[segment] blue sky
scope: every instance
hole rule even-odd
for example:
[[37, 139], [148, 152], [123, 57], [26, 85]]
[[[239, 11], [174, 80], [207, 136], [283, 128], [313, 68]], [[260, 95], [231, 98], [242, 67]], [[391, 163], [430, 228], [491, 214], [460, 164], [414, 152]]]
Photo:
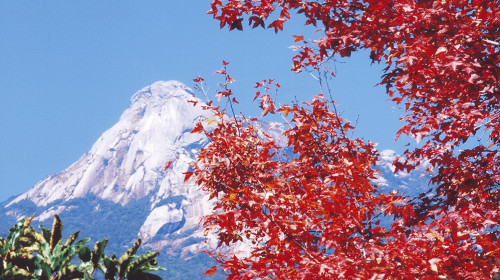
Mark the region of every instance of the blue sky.
[[[14, 1], [0, 1], [0, 150], [0, 201], [23, 192], [47, 176], [63, 170], [85, 153], [104, 131], [112, 126], [129, 104], [129, 98], [138, 90], [158, 80], [178, 80], [192, 87], [192, 79], [199, 75], [207, 78], [212, 94], [215, 87], [213, 72], [221, 67], [221, 60], [230, 60], [229, 71], [236, 80], [233, 88], [242, 104], [236, 110], [250, 115], [258, 113], [257, 106], [249, 104], [254, 95], [253, 84], [263, 79], [274, 78], [282, 85], [278, 100], [282, 102], [295, 99], [308, 99], [319, 92], [318, 83], [308, 74], [295, 74], [289, 70], [294, 52], [288, 47], [294, 44], [292, 35], [312, 31], [302, 26], [301, 18], [285, 26], [285, 32], [276, 34], [271, 30], [252, 30], [248, 28], [243, 32], [219, 29], [219, 23], [206, 14], [210, 1], [193, 0], [189, 1], [110, 1], [57, 0], [43, 1], [18, 0]], [[358, 123], [354, 135], [378, 143], [380, 148], [401, 151], [402, 144], [394, 145], [394, 134], [400, 124], [398, 118], [402, 111], [389, 101], [382, 87], [375, 87], [382, 73], [380, 65], [371, 65], [366, 52], [337, 63], [337, 77], [330, 82], [343, 116]]]

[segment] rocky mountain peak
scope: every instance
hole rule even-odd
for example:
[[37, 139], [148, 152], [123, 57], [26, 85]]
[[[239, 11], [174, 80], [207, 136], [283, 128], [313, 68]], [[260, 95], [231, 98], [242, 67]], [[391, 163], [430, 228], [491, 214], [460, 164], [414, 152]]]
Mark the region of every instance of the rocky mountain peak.
[[[148, 195], [167, 195], [168, 185], [180, 183], [178, 179], [186, 171], [198, 148], [206, 142], [203, 135], [189, 133], [195, 122], [207, 113], [187, 101], [196, 99], [188, 87], [177, 81], [160, 81], [142, 89], [131, 97], [131, 107], [124, 112], [117, 123], [101, 135], [89, 151], [68, 168], [57, 174], [49, 176], [37, 184], [30, 190], [11, 201], [8, 205], [12, 205], [24, 199], [32, 200], [37, 206], [46, 206], [58, 200], [68, 200], [93, 194], [100, 198], [124, 205], [134, 199], [139, 199]], [[167, 172], [162, 169], [168, 161], [173, 161], [173, 168]], [[153, 201], [160, 201], [159, 197]], [[162, 181], [167, 179], [168, 183]]]
[[174, 80], [168, 81], [158, 81], [140, 90], [133, 95], [130, 100], [131, 104], [131, 107], [136, 106], [142, 106], [152, 104], [160, 105], [164, 103], [169, 101], [170, 98], [188, 99], [194, 96], [191, 89], [182, 83]]

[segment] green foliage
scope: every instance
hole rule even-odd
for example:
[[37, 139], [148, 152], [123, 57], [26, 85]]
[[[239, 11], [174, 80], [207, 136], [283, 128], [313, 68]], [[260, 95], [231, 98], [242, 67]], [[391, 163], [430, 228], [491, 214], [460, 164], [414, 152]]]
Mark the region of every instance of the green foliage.
[[140, 239], [118, 259], [114, 253], [110, 258], [104, 252], [108, 239], [96, 242], [92, 250], [86, 245], [90, 240], [89, 238], [81, 239], [77, 241], [79, 232], [70, 235], [66, 241], [62, 243], [62, 232], [63, 224], [56, 214], [51, 230], [47, 229], [40, 226], [40, 232], [36, 231], [30, 224], [34, 216], [17, 222], [6, 239], [0, 237], [0, 279], [65, 280], [92, 280], [97, 275], [102, 274], [106, 280], [136, 280], [141, 279], [162, 280], [159, 276], [149, 273], [165, 269], [157, 265], [158, 252], [147, 252], [141, 255], [135, 255], [141, 244]]

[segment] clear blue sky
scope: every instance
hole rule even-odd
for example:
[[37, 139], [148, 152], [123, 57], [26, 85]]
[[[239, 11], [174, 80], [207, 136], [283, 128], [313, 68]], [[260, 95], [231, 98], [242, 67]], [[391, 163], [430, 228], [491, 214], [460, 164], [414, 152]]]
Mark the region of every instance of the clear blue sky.
[[[294, 53], [289, 47], [294, 43], [291, 35], [307, 30], [302, 26], [301, 18], [293, 24], [285, 25], [286, 32], [277, 35], [271, 30], [228, 31], [219, 29], [219, 23], [206, 14], [210, 1], [193, 0], [187, 1], [132, 1], [124, 0], [106, 1], [62, 0], [36, 1], [20, 0], [12, 1], [0, 1], [0, 201], [25, 191], [46, 176], [63, 170], [85, 153], [104, 131], [113, 125], [128, 106], [130, 96], [139, 89], [159, 80], [178, 80], [192, 87], [192, 78], [200, 75], [213, 82], [213, 72], [220, 68], [222, 59], [230, 61], [229, 69], [236, 81], [234, 88], [242, 105], [236, 109], [250, 115], [258, 112], [248, 104], [254, 95], [253, 84], [261, 79], [274, 78], [281, 84], [280, 101], [285, 101], [296, 96], [300, 99], [307, 99], [319, 92], [318, 83], [308, 74], [295, 74], [289, 71]], [[338, 77], [331, 82], [343, 116], [359, 123], [354, 135], [379, 143], [380, 148], [401, 150], [393, 145], [394, 134], [399, 125], [398, 116], [402, 112], [389, 103], [382, 87], [374, 87], [381, 75], [381, 66], [370, 64], [367, 54], [360, 54], [337, 65]]]

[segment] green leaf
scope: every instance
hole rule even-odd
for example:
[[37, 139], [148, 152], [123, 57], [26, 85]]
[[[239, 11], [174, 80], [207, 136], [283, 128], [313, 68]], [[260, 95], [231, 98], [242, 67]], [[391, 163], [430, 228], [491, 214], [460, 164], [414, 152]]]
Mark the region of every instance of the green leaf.
[[105, 238], [101, 241], [96, 242], [96, 243], [91, 253], [91, 259], [94, 269], [98, 267], [101, 260], [103, 256], [104, 252], [104, 250], [108, 242], [108, 239]]
[[128, 269], [127, 268], [135, 256], [135, 254], [137, 251], [142, 242], [141, 239], [138, 239], [131, 248], [126, 251], [119, 259], [118, 261], [119, 267], [119, 277], [123, 279], [128, 271]]
[[43, 261], [45, 259], [41, 258], [38, 258], [38, 254], [37, 256], [37, 260], [39, 260], [36, 264], [37, 267], [34, 272], [35, 275], [38, 276], [38, 279], [43, 280], [47, 279], [47, 280], [51, 278], [51, 270], [50, 265], [49, 265]]
[[106, 280], [114, 280], [116, 275], [118, 271], [117, 264], [118, 262], [115, 255], [114, 255], [110, 258], [109, 258], [105, 255], [103, 255], [102, 258], [104, 266], [103, 272], [104, 272]]
[[61, 221], [58, 215], [54, 215], [54, 220], [50, 237], [50, 250], [52, 251], [58, 242], [61, 240], [62, 236], [62, 230], [63, 226]]
[[84, 277], [84, 273], [78, 269], [79, 268], [73, 265], [69, 265], [63, 267], [60, 272], [60, 280], [71, 280], [76, 278], [80, 279]]
[[64, 247], [68, 247], [69, 246], [78, 238], [80, 231], [78, 231], [73, 234], [69, 236], [64, 245]]
[[42, 242], [42, 238], [43, 238], [43, 240], [47, 242], [50, 241], [51, 235], [51, 234], [50, 230], [47, 229], [42, 226], [40, 226], [41, 234], [42, 235], [39, 241], [40, 242]]
[[0, 279], [19, 280], [33, 279], [35, 276], [34, 274], [24, 269], [13, 266], [8, 270], [4, 273], [0, 274]]
[[[88, 238], [80, 240], [75, 244], [64, 249], [59, 253], [58, 257], [60, 260], [60, 266], [56, 268], [58, 269], [62, 268], [70, 264], [71, 260], [79, 253], [82, 248], [86, 248], [86, 243], [91, 239]], [[59, 241], [58, 246], [61, 244]]]
[[89, 262], [91, 259], [91, 253], [90, 249], [86, 246], [82, 248], [81, 248], [79, 252], [78, 253], [79, 259], [83, 262]]
[[153, 271], [166, 270], [165, 268], [156, 265], [156, 257], [161, 253], [157, 252], [148, 252], [142, 255], [130, 265], [127, 271], [127, 275], [132, 274], [139, 272], [143, 272], [144, 273]]
[[10, 250], [9, 249], [14, 247], [17, 242], [18, 239], [21, 235], [24, 230], [26, 222], [26, 219], [22, 219], [24, 220], [19, 221], [14, 227], [10, 229], [10, 232], [7, 238], [6, 246], [6, 250]]

